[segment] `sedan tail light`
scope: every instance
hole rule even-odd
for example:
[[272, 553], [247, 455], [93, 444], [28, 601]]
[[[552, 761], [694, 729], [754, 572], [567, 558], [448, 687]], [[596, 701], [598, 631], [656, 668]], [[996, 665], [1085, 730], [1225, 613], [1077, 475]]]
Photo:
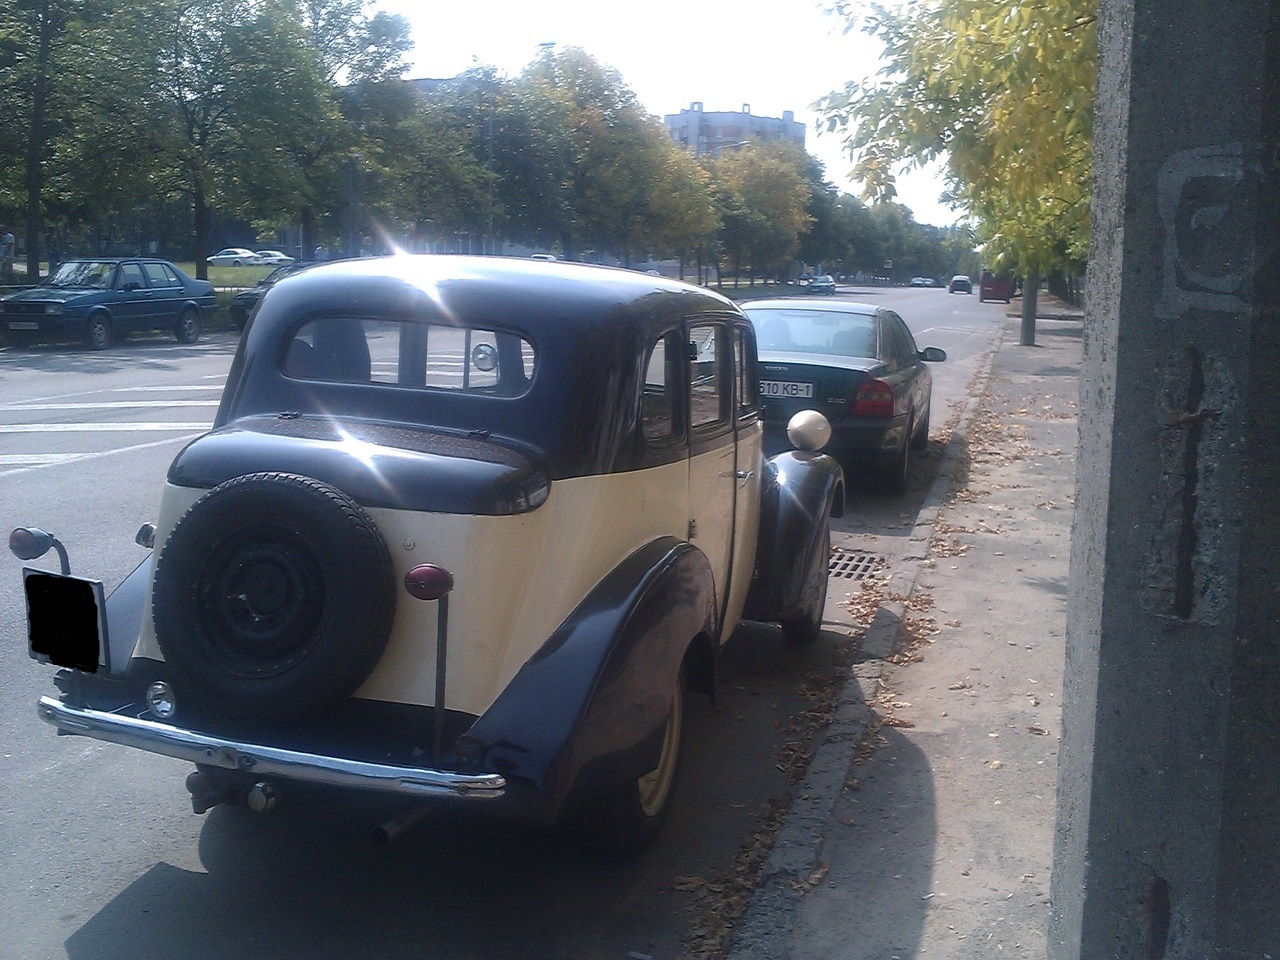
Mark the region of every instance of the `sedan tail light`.
[[850, 410], [851, 415], [856, 416], [884, 418], [894, 416], [894, 397], [892, 388], [888, 383], [877, 379], [865, 379], [860, 382], [855, 389], [852, 399]]

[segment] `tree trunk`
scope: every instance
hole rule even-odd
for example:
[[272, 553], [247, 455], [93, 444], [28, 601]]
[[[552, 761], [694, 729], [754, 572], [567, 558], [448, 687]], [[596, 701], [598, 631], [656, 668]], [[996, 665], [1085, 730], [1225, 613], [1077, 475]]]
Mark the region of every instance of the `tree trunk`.
[[1021, 336], [1020, 343], [1024, 346], [1036, 346], [1036, 322], [1038, 293], [1040, 282], [1040, 274], [1038, 269], [1029, 270], [1024, 280], [1021, 325]]
[[299, 244], [300, 248], [299, 259], [308, 260], [313, 259], [316, 246], [315, 240], [313, 216], [312, 210], [308, 204], [301, 209], [299, 215]]
[[39, 278], [39, 261], [43, 180], [42, 155], [46, 139], [45, 121], [47, 110], [51, 50], [53, 29], [48, 2], [39, 4], [39, 40], [32, 95], [32, 110], [25, 162], [25, 184], [27, 195], [26, 230], [26, 269], [28, 282], [36, 282]]
[[197, 279], [208, 280], [207, 248], [211, 225], [211, 212], [207, 205], [202, 187], [197, 186], [193, 193], [193, 211], [195, 242], [195, 266]]

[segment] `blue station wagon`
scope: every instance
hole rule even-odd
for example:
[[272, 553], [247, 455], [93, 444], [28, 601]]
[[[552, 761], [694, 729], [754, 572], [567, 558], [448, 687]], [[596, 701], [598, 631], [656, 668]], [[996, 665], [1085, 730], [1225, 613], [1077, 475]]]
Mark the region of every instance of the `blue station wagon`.
[[202, 317], [216, 306], [212, 285], [207, 281], [192, 279], [169, 261], [150, 259], [84, 259], [65, 261], [40, 285], [0, 299], [0, 327], [9, 343], [18, 347], [39, 340], [76, 338], [90, 347], [99, 351], [130, 331], [171, 329], [179, 343], [192, 344], [200, 337]]

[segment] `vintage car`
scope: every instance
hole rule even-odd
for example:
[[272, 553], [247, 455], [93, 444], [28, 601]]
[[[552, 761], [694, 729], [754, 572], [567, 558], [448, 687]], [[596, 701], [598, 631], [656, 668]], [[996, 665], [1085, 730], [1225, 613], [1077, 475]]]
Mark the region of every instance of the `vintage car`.
[[131, 331], [171, 329], [179, 343], [191, 344], [200, 338], [202, 318], [217, 307], [211, 283], [191, 278], [171, 262], [154, 259], [74, 259], [63, 262], [41, 284], [0, 299], [0, 329], [12, 344], [22, 346], [37, 340], [73, 338], [81, 339], [92, 349], [104, 349]]
[[[801, 413], [792, 432], [799, 448], [764, 460], [754, 331], [732, 302], [698, 287], [628, 271], [514, 259], [402, 256], [313, 267], [279, 282], [265, 294], [233, 360], [213, 429], [183, 448], [171, 465], [155, 522], [138, 535], [154, 552], [104, 601], [101, 583], [25, 567], [31, 655], [59, 666], [60, 697], [41, 697], [38, 713], [61, 732], [124, 744], [196, 763], [187, 784], [197, 813], [224, 801], [270, 810], [296, 783], [379, 791], [417, 802], [455, 802], [549, 822], [572, 818], [592, 825], [602, 849], [634, 853], [654, 838], [668, 810], [678, 770], [686, 691], [715, 692], [720, 648], [742, 617], [780, 622], [785, 639], [802, 643], [818, 636], [825, 601], [831, 515], [843, 512], [844, 480], [838, 464], [819, 450], [830, 428], [818, 412]], [[19, 527], [9, 546], [24, 561], [64, 549], [50, 533]]]

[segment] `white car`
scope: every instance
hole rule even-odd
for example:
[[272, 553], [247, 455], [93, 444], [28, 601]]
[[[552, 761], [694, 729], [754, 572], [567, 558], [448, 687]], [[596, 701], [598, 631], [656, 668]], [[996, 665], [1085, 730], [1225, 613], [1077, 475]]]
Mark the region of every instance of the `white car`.
[[293, 263], [296, 259], [278, 250], [259, 250], [254, 255], [253, 263], [263, 265], [270, 265], [275, 266]]
[[217, 253], [207, 258], [208, 264], [216, 266], [238, 266], [259, 263], [255, 258], [259, 255], [253, 251], [243, 248], [224, 248]]

